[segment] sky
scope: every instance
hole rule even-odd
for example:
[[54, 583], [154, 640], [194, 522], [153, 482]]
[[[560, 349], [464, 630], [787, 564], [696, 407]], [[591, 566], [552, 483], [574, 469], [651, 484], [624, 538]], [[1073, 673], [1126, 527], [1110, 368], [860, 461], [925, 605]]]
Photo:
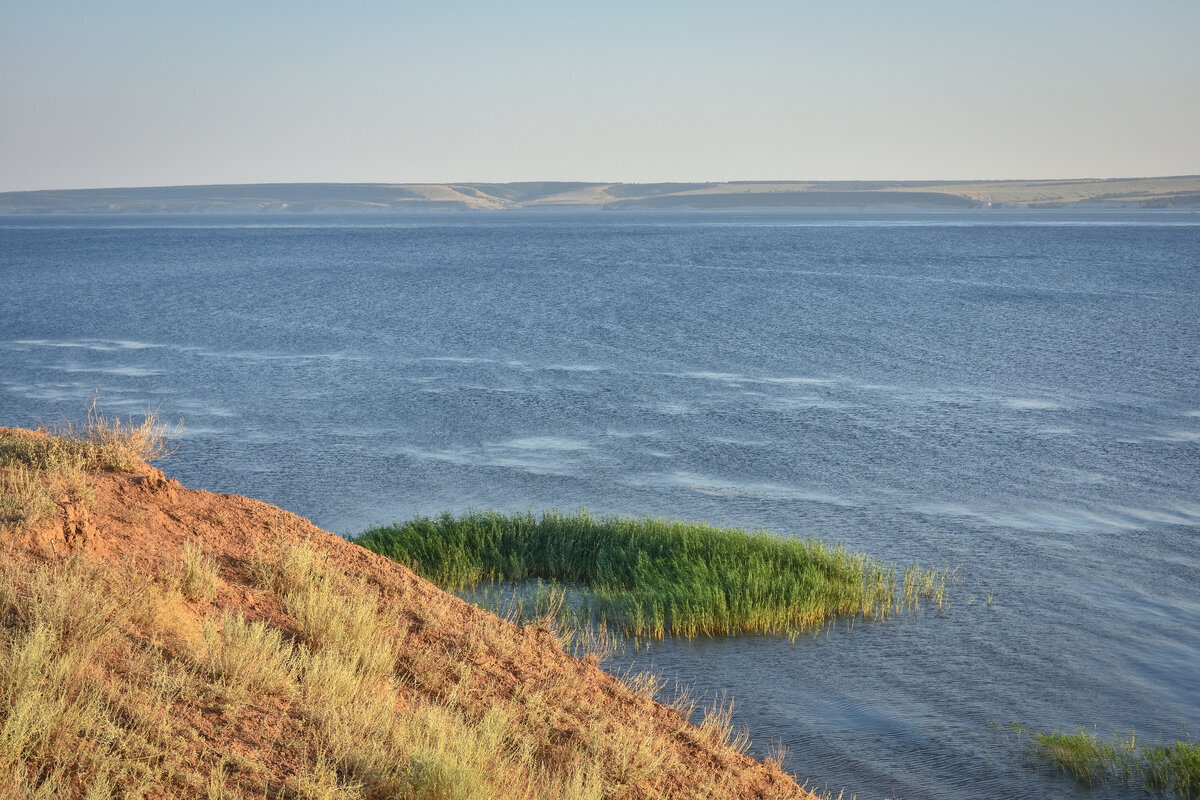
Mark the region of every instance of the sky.
[[1158, 176], [1200, 173], [1200, 0], [870, 0], [689, 2], [555, 2], [218, 0], [0, 0], [0, 191], [267, 182], [400, 182], [1009, 179]]

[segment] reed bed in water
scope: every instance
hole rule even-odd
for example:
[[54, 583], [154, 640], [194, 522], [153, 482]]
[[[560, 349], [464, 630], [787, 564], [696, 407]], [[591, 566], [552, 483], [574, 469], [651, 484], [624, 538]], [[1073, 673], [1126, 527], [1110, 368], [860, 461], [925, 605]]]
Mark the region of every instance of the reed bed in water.
[[1108, 741], [1079, 727], [1070, 733], [1060, 731], [1046, 732], [1030, 731], [1013, 722], [1012, 727], [1023, 753], [1035, 761], [1051, 764], [1087, 786], [1105, 783], [1117, 783], [1136, 788], [1143, 788], [1156, 795], [1194, 800], [1200, 797], [1200, 743], [1188, 738], [1172, 742], [1157, 741], [1147, 746], [1138, 744], [1133, 730], [1127, 737], [1116, 734]]
[[460, 590], [484, 582], [548, 580], [580, 587], [576, 602], [568, 606], [573, 613], [615, 626], [627, 635], [639, 638], [714, 636], [743, 633], [798, 635], [821, 627], [837, 617], [883, 619], [917, 604], [922, 597], [941, 605], [951, 571], [911, 566], [898, 576], [896, 567], [816, 541], [658, 518], [596, 517], [582, 510], [574, 514], [474, 512], [459, 516], [424, 517], [368, 530], [355, 539], [360, 545], [408, 566], [445, 589]]

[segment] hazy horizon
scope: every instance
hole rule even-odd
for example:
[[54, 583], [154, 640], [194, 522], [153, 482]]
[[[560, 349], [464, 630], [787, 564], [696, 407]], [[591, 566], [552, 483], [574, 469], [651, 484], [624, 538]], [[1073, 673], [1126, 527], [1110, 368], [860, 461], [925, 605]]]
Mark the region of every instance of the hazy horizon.
[[9, 123], [0, 128], [0, 191], [304, 183], [682, 182], [875, 180], [966, 181], [1158, 177], [1200, 174], [1200, 47], [1200, 4], [1181, 1], [1014, 3], [988, 8], [939, 0], [822, 5], [803, 3], [610, 3], [596, 9], [533, 1], [498, 6], [465, 0], [431, 7], [363, 0], [333, 8], [312, 2], [239, 4], [221, 0], [198, 7], [120, 0], [100, 6], [70, 1], [0, 0], [0, 97]]

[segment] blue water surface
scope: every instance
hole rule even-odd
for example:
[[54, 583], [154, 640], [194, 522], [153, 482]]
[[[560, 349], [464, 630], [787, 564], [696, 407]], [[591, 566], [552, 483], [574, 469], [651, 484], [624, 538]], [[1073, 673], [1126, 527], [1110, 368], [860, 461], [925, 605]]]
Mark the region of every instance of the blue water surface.
[[250, 495], [283, 506], [343, 535], [409, 515], [483, 508], [659, 515], [820, 538], [900, 563], [961, 566], [962, 580], [946, 606], [880, 624], [843, 625], [797, 642], [757, 637], [665, 643], [617, 656], [613, 668], [653, 668], [704, 693], [729, 692], [760, 753], [774, 739], [789, 747], [788, 768], [813, 784], [865, 798], [1118, 797], [1127, 789], [1086, 789], [1021, 761], [999, 730], [1015, 719], [1029, 726], [1176, 738], [1200, 726], [1200, 218], [1192, 212], [979, 211], [916, 213], [456, 213], [401, 217], [215, 216], [0, 217], [0, 424], [29, 426], [81, 416], [97, 390], [107, 412], [138, 414], [153, 405], [187, 425], [166, 471], [191, 487]]

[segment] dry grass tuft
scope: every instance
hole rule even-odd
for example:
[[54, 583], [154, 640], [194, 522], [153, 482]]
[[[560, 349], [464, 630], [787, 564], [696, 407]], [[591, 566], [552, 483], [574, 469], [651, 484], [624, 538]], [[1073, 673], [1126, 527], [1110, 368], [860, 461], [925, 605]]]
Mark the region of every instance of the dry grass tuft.
[[0, 470], [0, 529], [13, 529], [37, 523], [54, 516], [56, 510], [54, 486], [35, 470], [21, 463], [0, 463], [5, 469]]
[[42, 471], [94, 471], [135, 472], [172, 454], [176, 448], [171, 442], [182, 430], [182, 421], [174, 426], [163, 423], [154, 409], [148, 410], [141, 422], [103, 414], [98, 399], [94, 398], [85, 423], [79, 427], [70, 422], [41, 429], [43, 435], [13, 434], [0, 439], [0, 462], [17, 463]]
[[288, 696], [294, 693], [296, 686], [297, 657], [291, 642], [285, 639], [282, 632], [263, 621], [248, 623], [243, 616], [225, 611], [219, 624], [213, 620], [206, 621], [202, 628], [201, 641], [196, 645], [194, 657], [207, 674], [214, 678], [219, 678], [237, 690]]
[[120, 417], [104, 415], [100, 407], [96, 396], [88, 413], [86, 426], [82, 432], [76, 432], [69, 423], [65, 427], [49, 432], [54, 436], [78, 443], [86, 458], [85, 469], [133, 472], [145, 465], [164, 459], [178, 448], [171, 442], [182, 430], [182, 420], [174, 427], [159, 421], [157, 409], [149, 409], [140, 423], [135, 423], [132, 417], [123, 421]]
[[189, 539], [183, 545], [180, 557], [171, 567], [169, 573], [172, 584], [187, 599], [199, 602], [208, 602], [216, 595], [218, 580], [218, 568], [214, 559], [204, 549], [199, 540]]
[[748, 729], [735, 727], [733, 722], [734, 700], [724, 695], [714, 698], [712, 705], [705, 710], [703, 719], [699, 727], [702, 733], [721, 749], [739, 754], [745, 754], [750, 744]]
[[93, 499], [87, 473], [95, 471], [135, 472], [175, 451], [170, 441], [181, 431], [182, 423], [174, 427], [161, 424], [155, 411], [149, 411], [141, 423], [103, 415], [95, 397], [85, 425], [77, 428], [70, 422], [37, 432], [14, 430], [0, 430], [0, 530], [11, 531], [53, 518], [60, 503], [83, 503], [89, 506]]

